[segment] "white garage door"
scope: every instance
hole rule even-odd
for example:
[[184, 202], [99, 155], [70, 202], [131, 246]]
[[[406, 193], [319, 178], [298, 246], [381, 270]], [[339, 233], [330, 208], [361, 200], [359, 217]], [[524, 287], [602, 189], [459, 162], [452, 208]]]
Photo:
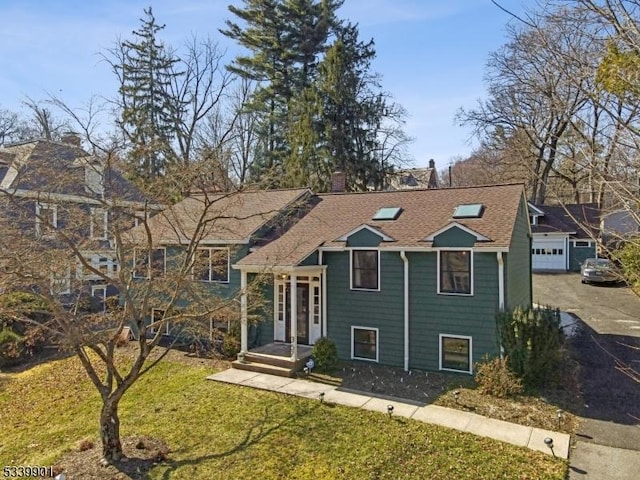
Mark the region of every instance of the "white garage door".
[[533, 270], [566, 270], [566, 251], [564, 239], [548, 239], [550, 238], [538, 239], [533, 239], [532, 246], [532, 266]]

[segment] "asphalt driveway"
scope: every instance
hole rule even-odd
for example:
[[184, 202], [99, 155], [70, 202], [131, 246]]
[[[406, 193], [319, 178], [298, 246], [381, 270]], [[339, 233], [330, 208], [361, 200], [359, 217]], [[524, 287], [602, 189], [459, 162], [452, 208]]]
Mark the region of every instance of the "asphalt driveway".
[[620, 367], [626, 365], [640, 371], [640, 299], [624, 286], [581, 285], [579, 273], [564, 274], [534, 274], [533, 279], [533, 295], [535, 303], [558, 307], [563, 311], [572, 313], [578, 326], [576, 334], [568, 340], [570, 350], [580, 366], [578, 375], [583, 403], [576, 407], [575, 413], [583, 418], [570, 459], [570, 480], [595, 479], [637, 479], [640, 471], [640, 385], [623, 372]]
[[626, 286], [613, 285], [581, 284], [579, 273], [564, 273], [560, 274], [533, 274], [533, 296], [534, 302], [542, 305], [549, 304], [576, 315], [598, 334], [607, 334], [640, 337], [640, 298], [634, 294]]

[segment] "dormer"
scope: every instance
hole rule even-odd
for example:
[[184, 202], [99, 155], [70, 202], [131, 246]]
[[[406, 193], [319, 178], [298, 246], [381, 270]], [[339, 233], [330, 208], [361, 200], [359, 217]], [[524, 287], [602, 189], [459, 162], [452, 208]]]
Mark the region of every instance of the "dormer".
[[364, 224], [340, 236], [336, 241], [345, 242], [350, 247], [377, 247], [382, 242], [393, 242], [395, 239], [387, 235], [379, 229], [365, 224]]
[[77, 158], [74, 162], [74, 166], [84, 168], [84, 188], [86, 193], [93, 195], [103, 196], [104, 192], [104, 165], [100, 160], [95, 157], [88, 156]]
[[530, 223], [533, 227], [534, 226], [539, 224], [539, 219], [540, 217], [544, 217], [544, 212], [534, 205], [528, 201], [527, 206], [528, 204], [528, 208]]
[[432, 242], [434, 247], [473, 247], [478, 242], [486, 242], [491, 241], [491, 239], [474, 230], [454, 221], [427, 236], [423, 241]]

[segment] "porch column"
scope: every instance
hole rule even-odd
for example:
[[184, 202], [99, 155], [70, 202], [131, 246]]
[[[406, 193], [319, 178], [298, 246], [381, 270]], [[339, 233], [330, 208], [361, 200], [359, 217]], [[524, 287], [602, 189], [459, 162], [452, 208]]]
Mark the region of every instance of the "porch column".
[[289, 320], [290, 321], [291, 345], [291, 358], [294, 363], [297, 359], [297, 277], [295, 273], [290, 276], [290, 312], [291, 312]]
[[248, 337], [247, 320], [248, 316], [247, 311], [247, 272], [241, 269], [241, 295], [240, 299], [241, 315], [241, 332], [240, 330], [241, 341], [240, 350], [242, 354], [246, 354], [248, 349]]

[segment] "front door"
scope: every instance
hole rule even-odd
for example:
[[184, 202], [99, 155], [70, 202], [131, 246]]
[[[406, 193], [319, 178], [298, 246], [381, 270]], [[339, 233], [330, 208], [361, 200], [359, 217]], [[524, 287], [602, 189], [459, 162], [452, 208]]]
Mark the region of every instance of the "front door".
[[[309, 343], [309, 284], [298, 284], [296, 288], [296, 297], [297, 310], [295, 320], [297, 323], [297, 343], [308, 345]], [[291, 337], [291, 326], [289, 321], [286, 321], [286, 337], [288, 342]], [[291, 309], [290, 302], [286, 302], [286, 320], [291, 319]], [[287, 285], [286, 290], [286, 298], [290, 298], [291, 290], [290, 285]]]

